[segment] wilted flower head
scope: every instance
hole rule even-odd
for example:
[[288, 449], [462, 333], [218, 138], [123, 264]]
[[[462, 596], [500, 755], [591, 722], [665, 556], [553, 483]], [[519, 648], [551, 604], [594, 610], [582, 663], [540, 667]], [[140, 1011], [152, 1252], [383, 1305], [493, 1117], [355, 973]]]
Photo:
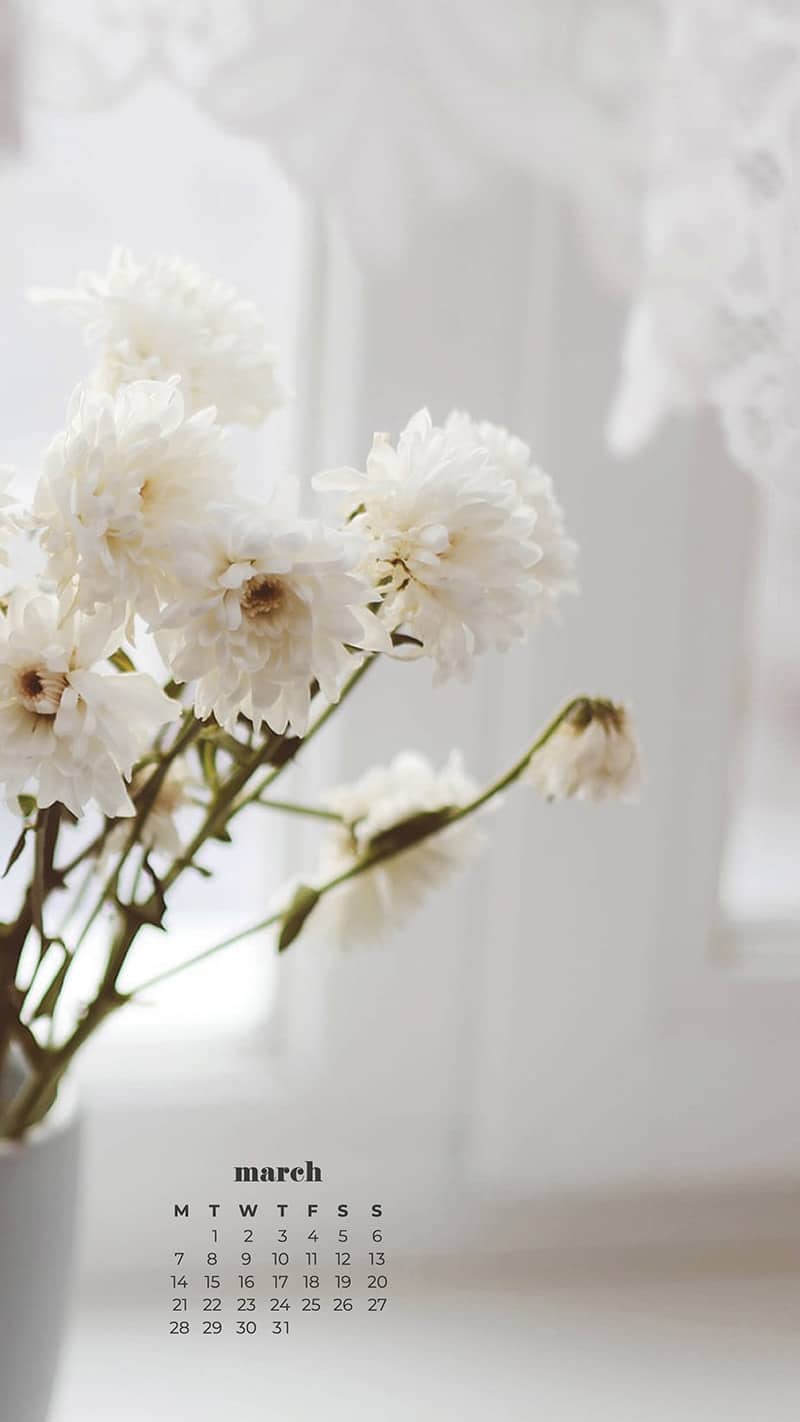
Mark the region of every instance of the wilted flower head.
[[47, 557], [47, 573], [61, 591], [72, 590], [76, 607], [92, 612], [99, 606], [110, 606], [123, 617], [130, 605], [144, 617], [154, 617], [160, 597], [171, 591], [170, 551], [179, 532], [203, 518], [210, 500], [219, 496], [233, 466], [223, 451], [223, 433], [209, 409], [187, 418], [178, 379], [166, 382], [140, 381], [121, 387], [114, 396], [79, 386], [69, 408], [67, 428], [48, 447], [33, 509], [42, 530], [41, 543]]
[[148, 675], [96, 669], [96, 664], [118, 645], [119, 634], [106, 614], [92, 618], [76, 614], [60, 621], [58, 600], [28, 589], [17, 589], [10, 595], [7, 613], [0, 617], [0, 782], [8, 798], [31, 792], [41, 808], [60, 802], [77, 816], [93, 801], [106, 816], [131, 816], [133, 809], [126, 784], [134, 765], [161, 726], [180, 716], [180, 709]]
[[355, 569], [360, 554], [356, 539], [311, 520], [273, 515], [269, 508], [218, 508], [197, 539], [176, 552], [181, 591], [160, 617], [159, 645], [175, 679], [194, 682], [195, 711], [200, 718], [212, 715], [231, 730], [241, 712], [259, 726], [264, 721], [274, 732], [304, 735], [308, 725], [313, 680], [329, 701], [337, 701], [344, 682], [359, 663], [348, 648], [385, 651], [390, 642], [368, 605], [373, 592]]
[[[370, 768], [358, 781], [328, 793], [324, 803], [343, 818], [341, 827], [334, 828], [323, 852], [320, 880], [328, 879], [364, 859], [387, 832], [417, 816], [464, 805], [474, 797], [477, 789], [465, 772], [460, 754], [454, 750], [439, 772], [421, 753], [406, 749], [387, 766]], [[331, 892], [328, 908], [342, 943], [377, 940], [401, 925], [419, 906], [427, 891], [443, 882], [482, 848], [485, 837], [472, 818], [459, 821], [386, 859]]]
[[567, 534], [564, 512], [556, 496], [551, 477], [532, 462], [529, 445], [503, 427], [487, 421], [475, 421], [466, 413], [454, 410], [446, 421], [446, 429], [466, 442], [473, 442], [483, 447], [500, 473], [514, 482], [522, 504], [533, 511], [536, 517], [532, 538], [542, 554], [533, 573], [543, 593], [535, 608], [551, 611], [563, 594], [578, 591], [575, 576], [579, 545]]
[[82, 272], [73, 290], [34, 292], [34, 299], [54, 305], [83, 325], [88, 343], [98, 349], [101, 358], [95, 381], [113, 394], [121, 384], [142, 379], [159, 381], [178, 375], [189, 414], [214, 405], [219, 422], [258, 426], [275, 407], [283, 403], [284, 393], [276, 375], [277, 353], [267, 340], [263, 319], [255, 306], [229, 286], [179, 258], [156, 257], [140, 266], [126, 248], [115, 249], [106, 275]]
[[422, 642], [424, 653], [436, 661], [438, 678], [469, 673], [473, 655], [490, 647], [503, 648], [523, 636], [541, 589], [535, 574], [541, 554], [535, 543], [533, 511], [522, 504], [514, 481], [492, 463], [485, 448], [470, 437], [433, 426], [428, 411], [422, 410], [410, 420], [394, 449], [387, 435], [375, 435], [365, 473], [350, 469], [331, 470], [315, 479], [316, 488], [345, 490], [351, 498], [352, 527], [365, 537], [372, 580], [383, 591], [385, 614], [393, 627], [403, 626]]
[[580, 698], [573, 706], [541, 749], [532, 756], [524, 777], [549, 800], [573, 797], [596, 800], [611, 799], [634, 800], [640, 790], [642, 776], [639, 744], [629, 711], [624, 707], [603, 699]]

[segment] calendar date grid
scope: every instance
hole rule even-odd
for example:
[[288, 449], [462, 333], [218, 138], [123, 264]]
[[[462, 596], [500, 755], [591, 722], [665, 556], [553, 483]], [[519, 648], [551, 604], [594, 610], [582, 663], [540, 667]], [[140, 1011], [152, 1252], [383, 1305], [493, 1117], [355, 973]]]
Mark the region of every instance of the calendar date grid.
[[326, 1314], [382, 1316], [389, 1305], [389, 1272], [384, 1207], [376, 1202], [360, 1208], [341, 1203], [326, 1209], [314, 1202], [237, 1204], [226, 1207], [211, 1202], [197, 1208], [185, 1203], [173, 1203], [174, 1245], [168, 1260], [169, 1331], [173, 1336], [234, 1334], [241, 1337], [288, 1336], [295, 1323]]

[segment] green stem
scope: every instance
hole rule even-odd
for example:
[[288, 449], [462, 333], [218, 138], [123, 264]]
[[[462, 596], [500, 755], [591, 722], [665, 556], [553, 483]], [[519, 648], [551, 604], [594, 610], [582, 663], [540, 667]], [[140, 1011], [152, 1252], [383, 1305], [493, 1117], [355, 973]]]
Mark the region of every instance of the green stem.
[[94, 857], [103, 846], [112, 830], [121, 821], [112, 819], [105, 821], [103, 829], [70, 860], [59, 870], [61, 876], [65, 879], [69, 876], [82, 864], [88, 859]]
[[[105, 884], [81, 932], [75, 953], [105, 904], [113, 899], [122, 918], [110, 950], [100, 988], [71, 1037], [61, 1048], [44, 1052], [39, 1070], [32, 1076], [7, 1113], [2, 1134], [16, 1139], [46, 1110], [60, 1078], [77, 1051], [106, 1017], [128, 1000], [129, 994], [121, 995], [115, 985], [143, 920], [135, 904], [121, 905], [116, 897], [121, 871], [137, 840], [171, 764], [203, 730], [203, 724], [190, 715], [172, 746], [161, 759], [156, 770], [145, 785], [128, 837], [113, 872]], [[253, 803], [322, 728], [363, 677], [376, 656], [367, 655], [346, 683], [338, 702], [331, 704], [316, 720], [304, 739], [268, 737], [258, 751], [237, 767], [216, 796], [199, 829], [182, 856], [172, 864], [160, 887], [163, 894], [192, 863], [200, 846], [249, 803]], [[280, 758], [253, 793], [236, 801], [252, 775], [268, 757]], [[67, 866], [61, 875], [71, 871], [103, 843], [110, 825]], [[296, 807], [299, 814], [308, 807]]]
[[[85, 921], [71, 952], [69, 968], [61, 984], [61, 990], [90, 931], [106, 904], [116, 900], [117, 888], [122, 869], [146, 821], [171, 764], [183, 752], [202, 729], [202, 724], [189, 712], [185, 722], [168, 751], [162, 756], [155, 771], [147, 782], [137, 802], [130, 829], [113, 871], [106, 880]], [[63, 883], [65, 877], [101, 846], [114, 823], [107, 822], [102, 832], [57, 874], [57, 881]], [[85, 891], [90, 887], [93, 876], [90, 865], [90, 872], [71, 908], [70, 915], [79, 907]], [[47, 841], [53, 845], [49, 853], [49, 869], [52, 874], [52, 860], [55, 847], [55, 840], [51, 832]], [[138, 921], [130, 938], [129, 947], [140, 925]], [[113, 983], [107, 984], [104, 977], [104, 985], [111, 990]], [[123, 917], [123, 928], [128, 920]]]
[[[119, 904], [118, 889], [121, 871], [140, 834], [171, 764], [204, 728], [191, 713], [169, 750], [163, 755], [139, 798], [129, 834], [112, 875], [108, 878], [79, 939], [79, 946], [103, 906], [113, 899], [122, 918], [110, 951], [99, 990], [70, 1038], [58, 1049], [43, 1049], [39, 1064], [6, 1114], [0, 1134], [17, 1139], [47, 1111], [62, 1074], [82, 1045], [108, 1015], [126, 1002], [132, 994], [121, 995], [116, 988], [118, 978], [143, 919], [136, 904]], [[322, 728], [363, 677], [376, 656], [368, 654], [345, 684], [338, 702], [331, 704], [316, 720], [305, 738], [269, 736], [262, 747], [239, 766], [222, 786], [186, 852], [172, 864], [160, 887], [162, 895], [193, 861], [199, 847], [247, 805], [255, 802]], [[59, 872], [58, 883], [101, 847], [113, 825], [108, 822], [101, 833]], [[251, 793], [240, 798], [249, 778], [269, 758], [273, 767]], [[296, 813], [318, 813], [320, 818], [334, 818], [333, 814], [278, 802], [261, 802]], [[231, 944], [256, 931], [258, 926], [230, 939]], [[203, 958], [227, 945], [218, 945], [197, 957]], [[267, 921], [276, 922], [280, 914]], [[28, 909], [33, 908], [28, 895]]]
[[[304, 738], [289, 738], [277, 747], [270, 740], [235, 770], [220, 789], [203, 822], [181, 856], [173, 862], [162, 882], [164, 893], [168, 890], [184, 870], [192, 864], [198, 851], [206, 841], [221, 830], [248, 805], [255, 803], [295, 759], [300, 750], [305, 748], [326, 724], [362, 679], [375, 659], [375, 654], [369, 654], [345, 683], [338, 701], [330, 704], [309, 729]], [[247, 796], [241, 793], [253, 774], [266, 760], [279, 754], [280, 760]]]
[[229, 821], [239, 814], [247, 805], [258, 802], [263, 803], [261, 796], [277, 779], [286, 767], [293, 761], [300, 749], [304, 749], [323, 728], [359, 683], [376, 660], [377, 654], [373, 653], [366, 656], [360, 665], [345, 683], [338, 701], [327, 706], [310, 728], [305, 737], [296, 744], [290, 757], [270, 771], [249, 794], [233, 805]]
[[84, 924], [75, 946], [75, 954], [84, 943], [92, 927], [106, 904], [115, 899], [121, 873], [148, 817], [171, 765], [202, 731], [203, 725], [190, 712], [185, 723], [172, 745], [159, 762], [156, 769], [147, 781], [137, 802], [135, 813], [130, 823], [130, 828], [113, 870], [105, 882]]
[[139, 838], [172, 764], [202, 732], [204, 723], [199, 720], [189, 711], [184, 725], [169, 749], [162, 757], [152, 775], [148, 778], [140, 796], [137, 800], [136, 809], [124, 847], [117, 864], [112, 881], [114, 892], [119, 881], [120, 874], [131, 851]]
[[449, 826], [474, 812], [517, 780], [527, 768], [534, 755], [540, 751], [577, 705], [586, 700], [583, 696], [571, 698], [548, 724], [534, 743], [516, 763], [502, 776], [490, 785], [477, 797], [466, 805], [455, 810], [448, 821]]
[[60, 1080], [75, 1055], [105, 1018], [122, 1006], [127, 999], [116, 991], [116, 981], [128, 951], [141, 925], [133, 907], [123, 910], [122, 922], [111, 948], [101, 984], [96, 997], [88, 1007], [70, 1038], [57, 1050], [42, 1050], [41, 1063], [38, 1070], [34, 1071], [7, 1111], [0, 1134], [10, 1139], [17, 1139], [43, 1116], [49, 1107]]
[[49, 941], [45, 935], [44, 922], [44, 905], [52, 890], [63, 882], [59, 873], [53, 869], [61, 818], [61, 808], [58, 803], [38, 811], [35, 830], [33, 879], [31, 884], [33, 924], [38, 933], [40, 941], [40, 958], [44, 953]]
[[44, 1048], [39, 1044], [29, 1026], [17, 1019], [12, 1028], [12, 1034], [17, 1040], [30, 1066], [35, 1067], [42, 1062], [46, 1054]]
[[36, 1122], [39, 1102], [45, 1098], [55, 1069], [56, 1053], [51, 1053], [46, 1067], [31, 1073], [22, 1089], [18, 1094], [4, 1116], [0, 1136], [12, 1140], [19, 1139], [28, 1128]]
[[15, 987], [20, 958], [33, 925], [33, 886], [31, 882], [28, 887], [19, 913], [15, 921], [10, 924], [0, 926], [0, 1075], [2, 1074], [15, 1024], [18, 1020], [20, 1005], [20, 995]]
[[272, 799], [266, 800], [258, 798], [251, 802], [267, 809], [272, 809], [286, 813], [323, 820], [327, 822], [343, 823], [343, 817], [336, 812], [319, 807], [315, 807], [297, 803]]
[[[57, 929], [58, 936], [63, 938], [66, 931], [82, 906], [90, 890], [95, 874], [95, 864], [89, 864], [83, 877], [74, 893], [71, 901]], [[61, 871], [64, 875], [69, 872], [69, 868]]]
[[0, 1125], [0, 1138], [17, 1140], [43, 1117], [54, 1098], [58, 1085], [73, 1057], [105, 1017], [122, 1005], [124, 998], [100, 995], [90, 1006], [69, 1041], [57, 1050], [41, 1049], [40, 1066], [32, 1071], [24, 1086], [10, 1105]]
[[33, 923], [39, 937], [39, 947], [40, 957], [44, 954], [45, 946], [43, 919], [43, 908], [45, 892], [46, 821], [47, 811], [39, 811], [35, 828], [34, 861], [32, 888]]
[[[318, 901], [343, 884], [356, 878], [397, 855], [404, 852], [477, 812], [519, 778], [527, 767], [531, 759], [546, 743], [583, 697], [577, 697], [570, 700], [548, 724], [533, 744], [507, 771], [468, 803], [451, 812], [447, 820], [428, 828], [422, 828], [413, 842], [372, 854], [355, 863], [317, 888]], [[192, 967], [256, 934], [276, 925], [284, 918], [286, 910], [282, 909], [255, 924], [233, 934], [182, 963], [165, 970], [133, 988], [127, 996], [137, 997]]]

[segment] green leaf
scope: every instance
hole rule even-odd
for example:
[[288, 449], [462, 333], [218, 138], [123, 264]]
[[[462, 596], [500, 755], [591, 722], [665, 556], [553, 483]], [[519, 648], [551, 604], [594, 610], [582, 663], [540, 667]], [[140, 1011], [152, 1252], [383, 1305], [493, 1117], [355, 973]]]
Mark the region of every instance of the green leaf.
[[399, 852], [445, 827], [452, 816], [452, 807], [447, 807], [437, 810], [419, 812], [379, 833], [370, 840], [367, 846], [367, 857], [378, 856], [382, 857]]
[[216, 760], [217, 748], [211, 740], [203, 739], [200, 743], [198, 749], [200, 762], [204, 781], [214, 795], [219, 789], [219, 779], [216, 766]]
[[18, 838], [11, 851], [3, 873], [2, 878], [6, 877], [23, 852], [26, 843], [27, 837], [31, 827], [26, 825], [23, 829]]
[[136, 670], [135, 665], [129, 655], [121, 647], [108, 657], [108, 661], [121, 672], [126, 673], [134, 672]]
[[301, 932], [307, 920], [320, 898], [319, 890], [307, 885], [300, 885], [297, 890], [284, 916], [278, 940], [278, 951], [283, 952], [291, 945]]
[[35, 797], [27, 794], [18, 795], [18, 803], [21, 814], [27, 818], [33, 815], [37, 808], [37, 803]]

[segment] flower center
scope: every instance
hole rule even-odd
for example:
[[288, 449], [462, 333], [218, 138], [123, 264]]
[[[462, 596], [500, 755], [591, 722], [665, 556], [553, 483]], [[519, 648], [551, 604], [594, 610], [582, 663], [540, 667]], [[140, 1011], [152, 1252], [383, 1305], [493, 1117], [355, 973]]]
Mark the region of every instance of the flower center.
[[17, 680], [17, 689], [20, 701], [28, 711], [44, 716], [53, 716], [57, 713], [62, 695], [68, 684], [66, 674], [45, 669], [30, 668], [18, 673]]
[[264, 574], [258, 574], [248, 579], [242, 586], [240, 597], [241, 606], [245, 615], [251, 618], [257, 618], [271, 615], [280, 610], [284, 603], [286, 595], [285, 585], [281, 579]]

